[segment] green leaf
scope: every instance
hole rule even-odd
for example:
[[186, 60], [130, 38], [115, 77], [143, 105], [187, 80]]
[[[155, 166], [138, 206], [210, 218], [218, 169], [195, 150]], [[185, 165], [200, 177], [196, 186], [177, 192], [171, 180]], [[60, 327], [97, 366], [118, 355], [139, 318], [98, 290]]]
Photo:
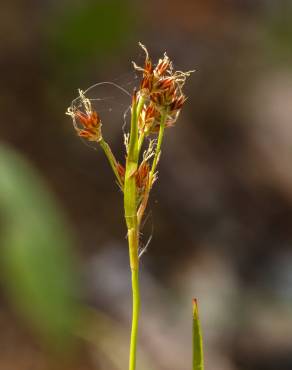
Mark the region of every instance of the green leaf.
[[193, 299], [193, 370], [204, 370], [204, 366], [203, 347], [202, 332], [199, 318], [198, 309], [197, 299]]
[[1, 244], [0, 253], [2, 265], [1, 270], [3, 274], [5, 287], [15, 306], [47, 340], [58, 346], [67, 343], [78, 315], [75, 299], [77, 295], [76, 273], [73, 255], [71, 248], [72, 244], [70, 233], [55, 199], [30, 164], [8, 147], [0, 146], [0, 208]]

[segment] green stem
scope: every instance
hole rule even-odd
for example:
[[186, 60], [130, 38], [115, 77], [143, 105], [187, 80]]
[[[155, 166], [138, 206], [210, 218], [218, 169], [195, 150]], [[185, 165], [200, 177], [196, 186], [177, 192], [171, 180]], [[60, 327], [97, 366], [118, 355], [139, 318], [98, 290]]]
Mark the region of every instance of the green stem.
[[99, 143], [103, 150], [107, 158], [114, 173], [118, 182], [119, 185], [122, 189], [123, 185], [120, 176], [117, 169], [117, 162], [114, 155], [111, 150], [109, 146], [104, 140], [103, 137], [99, 142]]
[[138, 234], [137, 229], [130, 232], [129, 230], [129, 240], [130, 260], [131, 268], [132, 290], [132, 323], [130, 344], [129, 365], [129, 370], [135, 370], [136, 364], [137, 341], [138, 327], [140, 304], [139, 276], [138, 248]]
[[202, 332], [199, 317], [197, 300], [193, 298], [193, 370], [204, 370], [204, 366], [203, 347]]
[[157, 144], [154, 157], [149, 175], [148, 183], [146, 187], [143, 199], [138, 210], [138, 226], [140, 226], [148, 201], [153, 179], [158, 162], [161, 151], [162, 142], [163, 140], [165, 127], [168, 111], [169, 110], [165, 110], [163, 114], [162, 114], [159, 131]]
[[167, 118], [168, 111], [167, 110], [163, 112], [161, 119], [159, 132], [157, 144], [155, 154], [152, 165], [149, 178], [151, 182], [152, 180], [152, 178], [155, 172], [158, 162], [161, 150], [161, 147], [164, 134], [166, 120]]
[[140, 134], [138, 142], [138, 152], [140, 153], [144, 140], [145, 136], [145, 133], [144, 132]]
[[128, 154], [127, 156], [126, 165], [124, 191], [124, 203], [125, 217], [128, 230], [128, 238], [130, 262], [132, 277], [132, 295], [133, 299], [132, 320], [132, 326], [130, 343], [129, 366], [129, 370], [135, 370], [136, 364], [136, 354], [137, 342], [138, 324], [140, 303], [139, 282], [138, 278], [139, 266], [138, 252], [139, 242], [139, 229], [137, 219], [137, 188], [135, 175], [138, 167], [139, 152], [138, 141], [139, 134], [138, 129], [138, 121], [144, 102], [144, 98], [140, 97], [137, 105], [136, 95], [133, 97], [132, 110], [130, 134]]

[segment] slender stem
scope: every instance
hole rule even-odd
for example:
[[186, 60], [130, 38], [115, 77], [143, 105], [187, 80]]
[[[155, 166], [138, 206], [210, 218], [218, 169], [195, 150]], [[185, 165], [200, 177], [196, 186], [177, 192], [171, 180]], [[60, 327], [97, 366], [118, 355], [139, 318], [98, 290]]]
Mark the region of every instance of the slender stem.
[[204, 370], [204, 366], [203, 347], [202, 332], [199, 317], [197, 300], [193, 298], [193, 365], [192, 369], [195, 370]]
[[131, 269], [132, 289], [132, 323], [130, 344], [129, 365], [129, 370], [135, 370], [136, 364], [137, 341], [138, 327], [140, 304], [139, 276], [138, 250], [138, 234], [137, 229], [135, 230], [129, 231], [128, 238], [129, 242], [130, 260]]
[[137, 108], [137, 117], [138, 119], [141, 113], [145, 102], [145, 98], [143, 95], [139, 97], [139, 100]]
[[137, 192], [135, 174], [137, 170], [138, 164], [138, 153], [137, 149], [138, 139], [137, 112], [137, 102], [134, 96], [132, 105], [131, 128], [128, 153], [126, 163], [125, 175], [124, 194], [124, 204], [125, 216], [128, 232], [133, 229], [137, 228], [137, 203]]
[[148, 201], [153, 179], [158, 162], [161, 151], [161, 147], [164, 134], [165, 124], [167, 117], [168, 110], [167, 112], [167, 110], [162, 114], [161, 118], [158, 137], [156, 148], [153, 161], [152, 164], [151, 170], [149, 174], [148, 182], [146, 187], [142, 201], [138, 210], [138, 225], [140, 225], [144, 213], [147, 206]]
[[[142, 95], [140, 98], [139, 103], [137, 109], [137, 116], [139, 120], [139, 118], [141, 113], [145, 102], [145, 97]], [[138, 157], [141, 150], [145, 137], [145, 132], [141, 132], [138, 139]]]
[[[132, 297], [133, 301], [132, 318], [132, 324], [130, 348], [129, 370], [135, 370], [136, 364], [136, 353], [137, 341], [138, 325], [140, 305], [139, 278], [139, 262], [138, 255], [139, 233], [139, 228], [143, 214], [146, 208], [152, 181], [157, 165], [161, 149], [161, 147], [167, 115], [167, 111], [165, 111], [161, 119], [160, 128], [156, 150], [150, 174], [149, 175], [149, 179], [143, 200], [137, 213], [137, 204], [135, 204], [136, 209], [135, 220], [133, 224], [130, 223], [128, 218], [126, 217], [128, 228], [128, 237], [130, 258], [130, 262], [132, 277]], [[139, 154], [144, 138], [143, 133], [137, 141], [137, 150], [136, 165], [137, 165]], [[136, 124], [137, 124], [139, 115], [143, 106], [144, 102], [142, 98], [138, 105], [137, 109]], [[133, 125], [131, 125], [130, 144], [132, 135]], [[131, 158], [130, 151], [129, 149], [129, 158]], [[125, 203], [126, 201], [126, 193], [125, 195]], [[126, 185], [125, 187], [125, 193], [126, 191]], [[125, 210], [126, 208], [126, 202], [125, 204]]]
[[136, 364], [136, 356], [138, 325], [140, 306], [140, 300], [139, 281], [138, 270], [132, 270], [132, 290], [133, 300], [132, 319], [131, 340], [130, 345], [129, 368], [129, 370], [135, 370]]
[[149, 178], [150, 180], [151, 181], [156, 169], [158, 162], [161, 150], [161, 147], [164, 134], [166, 120], [167, 118], [168, 111], [167, 110], [163, 112], [161, 119], [159, 132], [157, 144], [155, 154], [153, 161], [151, 170]]
[[107, 158], [114, 173], [118, 182], [119, 185], [122, 189], [123, 185], [120, 176], [117, 169], [117, 162], [114, 155], [111, 150], [109, 146], [104, 140], [103, 137], [99, 142], [99, 143], [103, 150]]
[[165, 125], [167, 117], [168, 112], [166, 109], [162, 115], [160, 125], [157, 144], [155, 153], [150, 173], [149, 172], [149, 177], [148, 181], [142, 201], [138, 210], [138, 225], [140, 225], [144, 213], [148, 202], [150, 192], [154, 174], [157, 167], [158, 162], [161, 151], [161, 147], [164, 135]]
[[124, 203], [125, 217], [128, 230], [128, 239], [130, 263], [132, 278], [132, 297], [133, 301], [132, 318], [132, 324], [130, 344], [129, 363], [129, 370], [135, 370], [136, 364], [136, 354], [137, 342], [138, 324], [140, 303], [139, 282], [138, 276], [139, 268], [138, 250], [139, 244], [139, 229], [137, 219], [137, 188], [135, 175], [138, 167], [139, 152], [138, 145], [139, 132], [138, 131], [138, 121], [144, 102], [144, 98], [140, 97], [137, 104], [137, 97], [134, 95], [132, 105], [132, 110], [130, 136], [128, 154], [126, 164], [124, 192]]
[[138, 152], [140, 153], [144, 140], [145, 136], [145, 133], [144, 132], [140, 134], [138, 142]]

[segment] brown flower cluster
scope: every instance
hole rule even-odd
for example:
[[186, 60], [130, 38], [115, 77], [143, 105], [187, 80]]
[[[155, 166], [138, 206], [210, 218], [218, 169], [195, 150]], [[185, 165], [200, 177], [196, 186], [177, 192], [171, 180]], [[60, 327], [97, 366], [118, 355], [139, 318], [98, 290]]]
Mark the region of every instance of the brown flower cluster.
[[137, 66], [133, 61], [133, 64], [135, 69], [143, 73], [142, 80], [140, 86], [139, 95], [145, 99], [145, 103], [140, 117], [139, 118], [139, 129], [146, 134], [159, 131], [162, 113], [163, 115], [166, 111], [167, 116], [165, 124], [166, 127], [173, 126], [177, 119], [180, 111], [183, 105], [186, 100], [186, 96], [183, 94], [182, 89], [186, 79], [193, 71], [186, 72], [174, 71], [172, 63], [166, 53], [165, 53], [163, 58], [159, 60], [156, 66], [154, 66], [145, 46], [140, 43], [140, 45], [145, 52], [145, 58], [144, 67]]
[[[139, 166], [137, 170], [134, 175], [135, 176], [136, 184], [138, 192], [138, 197], [143, 194], [148, 182], [150, 170], [150, 166], [147, 160], [143, 160]], [[125, 167], [121, 164], [118, 161], [116, 166], [118, 173], [120, 177], [122, 184], [124, 184], [125, 174]]]
[[[138, 119], [139, 131], [146, 136], [151, 133], [157, 133], [160, 127], [163, 114], [166, 118], [164, 123], [165, 127], [173, 126], [176, 122], [181, 109], [187, 99], [182, 90], [186, 79], [193, 71], [184, 72], [178, 71], [174, 71], [173, 64], [165, 52], [163, 58], [159, 60], [156, 66], [153, 63], [144, 44], [139, 43], [145, 53], [145, 61], [143, 67], [138, 66], [133, 62], [134, 68], [142, 73], [142, 78], [138, 92], [133, 94], [135, 99], [143, 98], [144, 104]], [[74, 126], [76, 131], [79, 136], [88, 140], [97, 142], [102, 139], [101, 128], [101, 120], [97, 112], [92, 109], [91, 103], [82, 90], [79, 90], [79, 97], [75, 99], [67, 110], [67, 114], [72, 117]]]
[[[141, 67], [133, 63], [136, 70], [142, 73], [141, 85], [134, 92], [132, 96], [132, 109], [130, 133], [124, 134], [124, 141], [126, 149], [126, 156], [125, 165], [120, 164], [116, 159], [109, 145], [103, 138], [101, 129], [102, 125], [99, 114], [93, 109], [92, 104], [94, 99], [90, 100], [86, 95], [92, 88], [98, 85], [107, 83], [125, 91], [121, 86], [107, 82], [95, 84], [84, 91], [79, 90], [79, 95], [71, 104], [66, 113], [72, 118], [74, 127], [79, 136], [91, 142], [99, 143], [107, 158], [113, 171], [119, 187], [126, 194], [135, 193], [138, 222], [140, 223], [147, 205], [151, 189], [158, 176], [157, 167], [161, 153], [161, 146], [164, 134], [164, 128], [174, 125], [187, 98], [182, 91], [187, 78], [193, 71], [183, 72], [174, 70], [173, 65], [166, 53], [155, 65], [150, 58], [146, 47], [139, 43], [145, 53], [145, 64]], [[157, 139], [147, 140], [146, 151], [141, 152], [147, 135], [159, 133]], [[128, 163], [132, 165], [131, 170]]]
[[89, 141], [99, 142], [102, 138], [101, 129], [102, 123], [99, 115], [96, 111], [92, 109], [91, 103], [89, 99], [85, 97], [83, 91], [79, 90], [79, 97], [73, 101], [71, 106], [67, 110], [66, 114], [71, 116], [73, 120], [74, 127], [78, 135], [79, 136], [88, 140]]
[[100, 133], [101, 125], [101, 121], [99, 116], [97, 112], [95, 111], [94, 111], [88, 115], [80, 111], [76, 111], [75, 115], [79, 121], [83, 126], [83, 129], [77, 129], [77, 132], [79, 136], [84, 138], [90, 141], [99, 141], [101, 137], [101, 131]]

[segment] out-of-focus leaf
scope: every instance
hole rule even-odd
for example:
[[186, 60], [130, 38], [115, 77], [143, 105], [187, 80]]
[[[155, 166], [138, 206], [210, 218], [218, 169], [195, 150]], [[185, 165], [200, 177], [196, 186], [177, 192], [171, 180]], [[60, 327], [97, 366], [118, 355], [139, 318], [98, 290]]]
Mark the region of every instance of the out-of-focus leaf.
[[77, 310], [74, 298], [76, 294], [76, 274], [73, 261], [70, 234], [55, 200], [33, 168], [18, 154], [6, 147], [0, 146], [0, 197], [1, 255], [2, 269], [5, 287], [12, 298], [15, 305], [46, 338], [59, 345], [64, 344], [69, 337], [77, 317]]
[[287, 63], [291, 66], [292, 54], [292, 50], [291, 46], [292, 40], [292, 24], [291, 20], [292, 14], [292, 7], [290, 2], [286, 2], [284, 6], [271, 6], [271, 8], [264, 19], [263, 30], [264, 42], [263, 44], [266, 48], [269, 58], [276, 62]]
[[58, 64], [64, 64], [67, 68], [87, 62], [89, 58], [96, 57], [102, 55], [103, 59], [114, 50], [124, 45], [129, 36], [130, 32], [133, 27], [135, 19], [133, 15], [132, 9], [134, 5], [128, 1], [122, 0], [84, 0], [86, 1], [76, 3], [72, 2], [69, 7], [59, 11], [54, 17], [48, 18], [47, 25], [48, 42], [50, 47], [51, 56], [58, 56]]

